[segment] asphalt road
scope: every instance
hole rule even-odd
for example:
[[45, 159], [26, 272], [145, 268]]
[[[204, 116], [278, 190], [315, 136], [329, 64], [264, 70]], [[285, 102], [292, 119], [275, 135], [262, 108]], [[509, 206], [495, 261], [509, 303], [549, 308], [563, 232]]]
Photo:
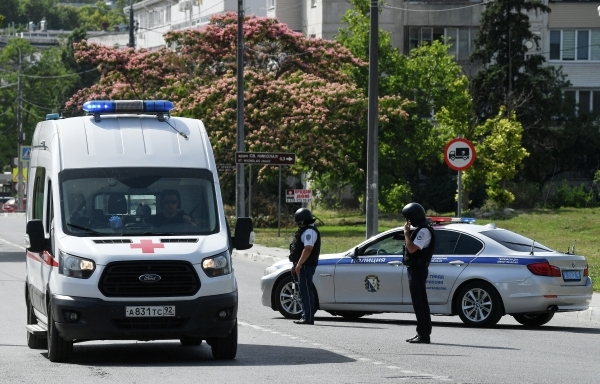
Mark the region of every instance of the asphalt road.
[[415, 334], [414, 316], [395, 314], [372, 315], [357, 321], [346, 321], [318, 311], [315, 326], [296, 325], [260, 303], [260, 278], [268, 263], [241, 257], [234, 258], [234, 267], [239, 287], [239, 344], [237, 358], [233, 361], [214, 361], [206, 343], [198, 347], [182, 347], [178, 341], [136, 342], [88, 342], [75, 345], [73, 361], [67, 364], [53, 364], [47, 360], [45, 351], [31, 350], [26, 346], [24, 287], [25, 266], [23, 249], [24, 217], [16, 215], [0, 216], [0, 353], [0, 382], [15, 383], [45, 382], [50, 383], [180, 383], [184, 382], [243, 383], [279, 382], [284, 383], [328, 382], [341, 383], [368, 383], [391, 382], [414, 383], [433, 382], [468, 383], [598, 383], [596, 366], [599, 347], [600, 324], [571, 317], [557, 316], [546, 326], [532, 330], [525, 329], [509, 317], [504, 317], [496, 327], [491, 329], [467, 329], [457, 317], [435, 317], [431, 345], [413, 345], [403, 341]]

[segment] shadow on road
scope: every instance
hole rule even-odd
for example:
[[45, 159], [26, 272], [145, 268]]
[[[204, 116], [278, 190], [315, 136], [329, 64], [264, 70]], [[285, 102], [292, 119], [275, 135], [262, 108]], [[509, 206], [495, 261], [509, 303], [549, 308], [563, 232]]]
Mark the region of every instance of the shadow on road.
[[[291, 356], [295, 365], [332, 363], [336, 364], [353, 362], [356, 361], [324, 349], [266, 345], [239, 344], [236, 360], [213, 360], [210, 347], [204, 342], [198, 347], [184, 347], [178, 342], [151, 342], [146, 343], [116, 344], [97, 345], [75, 344], [72, 364], [91, 366], [196, 366], [202, 365], [211, 366], [289, 366]], [[47, 352], [40, 354], [47, 358]]]

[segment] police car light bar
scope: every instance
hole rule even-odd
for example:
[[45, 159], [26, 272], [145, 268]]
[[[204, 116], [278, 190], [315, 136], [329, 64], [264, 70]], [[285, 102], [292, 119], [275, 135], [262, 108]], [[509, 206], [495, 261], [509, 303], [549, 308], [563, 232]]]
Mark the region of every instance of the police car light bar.
[[430, 220], [435, 224], [445, 224], [456, 223], [471, 224], [475, 222], [475, 218], [463, 217], [462, 218], [458, 217], [429, 217]]
[[167, 114], [175, 107], [170, 101], [164, 100], [94, 100], [92, 101], [88, 101], [83, 104], [83, 110], [89, 114], [98, 115], [104, 114], [127, 113], [142, 113], [162, 115]]

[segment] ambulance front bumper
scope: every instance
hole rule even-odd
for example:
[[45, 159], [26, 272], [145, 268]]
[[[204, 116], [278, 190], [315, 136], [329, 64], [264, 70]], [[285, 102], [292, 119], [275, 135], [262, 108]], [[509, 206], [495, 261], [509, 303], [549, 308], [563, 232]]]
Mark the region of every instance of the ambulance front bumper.
[[[52, 300], [52, 309], [59, 334], [66, 340], [151, 340], [180, 339], [184, 337], [197, 337], [205, 340], [211, 338], [225, 337], [229, 335], [234, 327], [237, 316], [238, 300], [237, 291], [226, 294], [202, 297], [193, 300], [165, 302], [144, 300], [134, 301], [107, 301], [102, 299], [53, 295]], [[126, 316], [126, 307], [133, 308], [154, 308], [174, 305], [175, 316], [156, 316], [140, 317]]]

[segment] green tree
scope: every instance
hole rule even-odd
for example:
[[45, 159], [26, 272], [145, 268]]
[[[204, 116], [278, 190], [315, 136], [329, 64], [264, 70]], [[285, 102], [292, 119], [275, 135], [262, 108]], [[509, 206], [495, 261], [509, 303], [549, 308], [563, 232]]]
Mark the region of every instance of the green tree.
[[506, 106], [508, 117], [514, 110], [517, 120], [523, 125], [523, 144], [530, 155], [525, 161], [523, 174], [529, 181], [540, 182], [556, 171], [559, 155], [556, 150], [560, 143], [561, 132], [555, 128], [560, 120], [562, 98], [561, 90], [569, 84], [560, 68], [544, 65], [546, 59], [540, 54], [530, 54], [526, 44], [531, 41], [539, 52], [539, 36], [532, 33], [528, 13], [550, 13], [550, 8], [541, 2], [534, 0], [498, 0], [487, 4], [481, 18], [481, 29], [475, 41], [476, 48], [472, 55], [471, 60], [480, 60], [485, 66], [472, 78], [471, 91], [476, 112], [481, 121], [495, 117], [502, 106]]
[[0, 162], [2, 166], [10, 165], [17, 152], [17, 131], [18, 95], [17, 88], [19, 59], [22, 64], [21, 76], [22, 90], [22, 126], [26, 137], [25, 141], [30, 143], [36, 123], [44, 119], [46, 114], [60, 111], [64, 102], [69, 96], [69, 89], [78, 77], [67, 70], [61, 60], [61, 49], [56, 47], [38, 51], [24, 39], [16, 38], [8, 41], [7, 45], [0, 51], [0, 68], [2, 68], [2, 78], [8, 85], [0, 89], [0, 104], [3, 112], [0, 116]]
[[[459, 134], [467, 134], [472, 113], [470, 96], [468, 92], [468, 81], [461, 68], [448, 53], [448, 46], [438, 41], [412, 50], [409, 56], [402, 55], [391, 43], [391, 34], [379, 28], [379, 96], [400, 95], [411, 101], [403, 107], [409, 115], [407, 119], [398, 120], [390, 124], [379, 122], [379, 177], [381, 208], [386, 211], [394, 211], [394, 196], [410, 197], [406, 192], [413, 189], [416, 198], [430, 206], [440, 206], [438, 196], [428, 195], [432, 188], [417, 189], [421, 184], [420, 176], [422, 172], [428, 173], [439, 167], [445, 141]], [[340, 31], [336, 39], [356, 56], [367, 62], [369, 55], [370, 0], [349, 0], [353, 7], [344, 16], [342, 21], [348, 25]], [[368, 88], [368, 67], [350, 67], [350, 74], [366, 96]], [[362, 148], [361, 157], [356, 160], [362, 170], [366, 167], [366, 126], [354, 138]], [[359, 196], [365, 188], [364, 173], [350, 182]], [[443, 109], [447, 111], [446, 125], [436, 125], [432, 114]]]

